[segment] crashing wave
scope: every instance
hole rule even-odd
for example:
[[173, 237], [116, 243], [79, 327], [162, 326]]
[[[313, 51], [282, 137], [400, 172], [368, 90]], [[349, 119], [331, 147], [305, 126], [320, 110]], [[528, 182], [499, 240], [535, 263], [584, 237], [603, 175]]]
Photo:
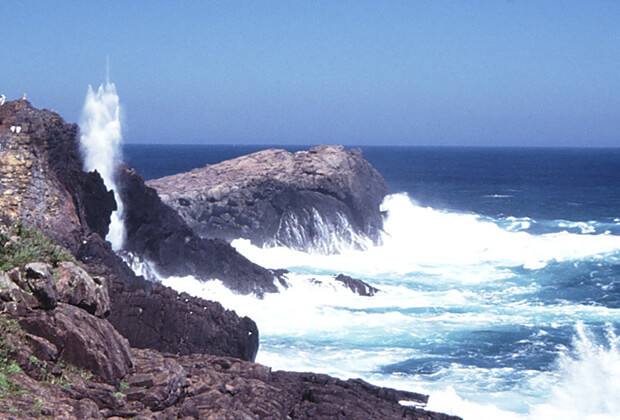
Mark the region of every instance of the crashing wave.
[[367, 237], [355, 231], [344, 214], [338, 212], [332, 217], [323, 216], [316, 208], [294, 212], [287, 212], [281, 217], [276, 234], [271, 246], [284, 246], [311, 253], [328, 254], [337, 254], [347, 249], [367, 250], [372, 245], [372, 241]]

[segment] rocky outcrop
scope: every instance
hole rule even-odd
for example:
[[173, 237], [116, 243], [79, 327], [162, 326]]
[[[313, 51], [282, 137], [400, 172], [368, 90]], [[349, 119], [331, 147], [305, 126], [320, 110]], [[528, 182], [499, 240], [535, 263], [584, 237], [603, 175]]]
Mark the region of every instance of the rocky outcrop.
[[360, 149], [346, 150], [341, 146], [320, 146], [292, 154], [284, 150], [271, 149], [183, 173], [149, 181], [148, 185], [156, 189], [163, 201], [178, 212], [193, 230], [203, 237], [224, 239], [245, 238], [256, 244], [277, 243], [300, 249], [311, 249], [327, 253], [337, 252], [341, 243], [364, 246], [366, 238], [377, 240], [383, 223], [379, 207], [388, 190], [383, 178], [363, 157]]
[[361, 296], [373, 296], [380, 290], [362, 281], [343, 274], [338, 274], [334, 279], [339, 282], [343, 284], [352, 291], [357, 294]]
[[[429, 398], [425, 395], [374, 386], [358, 379], [342, 380], [320, 374], [273, 371], [268, 367], [236, 358], [196, 353], [183, 356], [163, 353], [150, 349], [132, 349], [109, 322], [63, 300], [84, 301], [59, 292], [59, 300], [54, 307], [45, 309], [47, 298], [42, 294], [30, 295], [32, 284], [28, 279], [37, 273], [37, 287], [53, 283], [53, 268], [43, 263], [34, 263], [23, 269], [16, 268], [9, 273], [0, 272], [0, 374], [4, 375], [0, 397], [0, 413], [3, 418], [29, 418], [43, 416], [58, 418], [167, 418], [328, 419], [388, 419], [397, 418], [435, 420], [448, 420], [457, 418], [399, 404], [403, 400], [423, 407]], [[83, 276], [78, 267], [67, 263], [63, 270]], [[93, 295], [84, 297], [86, 301], [94, 301], [97, 289], [85, 288]]]
[[158, 283], [150, 282], [141, 277], [137, 277], [110, 249], [110, 245], [98, 235], [93, 234], [86, 238], [77, 254], [80, 260], [87, 262], [90, 274], [107, 279], [111, 303], [109, 320], [119, 332], [129, 339], [132, 346], [140, 348], [153, 348], [161, 351], [182, 354], [201, 352], [233, 356], [248, 360], [254, 360], [258, 347], [258, 330], [255, 323], [249, 318], [237, 316], [233, 311], [225, 310], [219, 303], [179, 293]]
[[[29, 341], [36, 343], [25, 353], [34, 355], [39, 362], [55, 362], [62, 360], [83, 369], [87, 369], [107, 381], [113, 381], [127, 374], [131, 365], [129, 343], [107, 321], [71, 304], [65, 302], [75, 300], [65, 295], [59, 296], [51, 266], [43, 263], [29, 263], [21, 270], [17, 268], [7, 274], [0, 273], [5, 279], [0, 282], [2, 293], [0, 303], [0, 311], [18, 321], [21, 327], [30, 337]], [[87, 300], [92, 301], [96, 299], [96, 290], [92, 289], [92, 295], [80, 294]]]
[[[111, 211], [116, 208], [113, 193], [107, 190], [97, 172], [83, 173], [77, 125], [64, 122], [56, 112], [34, 109], [27, 100], [7, 101], [0, 109], [0, 221], [22, 223], [38, 227], [48, 236], [71, 251], [84, 264], [89, 272], [104, 280], [108, 288], [112, 324], [136, 347], [151, 346], [159, 350], [183, 354], [194, 352], [210, 352], [253, 360], [258, 348], [258, 335], [256, 326], [252, 321], [225, 310], [219, 304], [188, 296], [180, 299], [178, 293], [159, 284], [155, 285], [134, 274], [103, 239], [107, 233]], [[163, 221], [157, 214], [165, 205], [142, 213], [154, 218], [141, 231], [138, 225], [132, 232], [167, 232], [171, 229], [156, 224]], [[235, 254], [239, 259], [243, 258], [227, 246], [209, 249], [196, 252], [202, 259], [215, 260]], [[183, 232], [173, 229], [177, 236], [165, 236], [169, 248], [180, 247], [185, 256], [191, 253], [180, 245], [187, 239], [182, 233], [192, 233], [188, 228]], [[244, 265], [231, 259], [238, 267], [229, 268], [231, 273], [238, 274]], [[212, 270], [224, 270], [228, 267], [222, 259]], [[166, 255], [166, 247], [156, 248], [152, 255]], [[10, 125], [23, 127], [20, 133], [10, 132]], [[145, 204], [129, 200], [129, 206], [134, 209]], [[144, 195], [134, 188], [135, 199], [142, 199]], [[154, 236], [149, 243], [156, 243], [162, 236]], [[82, 307], [94, 304], [83, 300]], [[229, 253], [216, 253], [221, 249], [228, 249]], [[248, 278], [239, 276], [239, 281]]]
[[[59, 115], [51, 111], [34, 109], [26, 100], [6, 102], [0, 109], [0, 209], [4, 218], [38, 227], [59, 243], [72, 250], [76, 249], [85, 230], [97, 232], [104, 237], [107, 232], [110, 214], [115, 207], [113, 195], [105, 189], [100, 177], [97, 173], [82, 172], [77, 133], [78, 125], [65, 123]], [[19, 126], [23, 129], [19, 134], [9, 131], [10, 126]]]
[[231, 289], [244, 294], [254, 293], [260, 296], [265, 292], [277, 292], [274, 275], [269, 271], [251, 262], [237, 252], [226, 241], [207, 239], [198, 237], [175, 211], [161, 201], [154, 189], [146, 186], [141, 176], [125, 165], [119, 172], [119, 183], [121, 187], [121, 195], [125, 208], [125, 223], [127, 234], [125, 249], [154, 265], [158, 273], [165, 276], [184, 276], [191, 275], [203, 280], [219, 279]]
[[87, 272], [77, 265], [71, 262], [66, 261], [59, 263], [56, 269], [58, 276], [56, 284], [60, 298], [65, 302], [83, 309], [92, 314], [99, 317], [108, 317], [110, 310], [110, 304], [109, 300], [108, 289], [103, 278], [99, 277], [91, 277]]
[[[258, 332], [253, 321], [223, 309], [219, 304], [178, 293], [134, 275], [104, 240], [111, 212], [115, 205], [113, 195], [105, 189], [98, 173], [82, 173], [75, 126], [64, 123], [57, 114], [33, 109], [27, 101], [14, 101], [0, 107], [0, 235], [2, 266], [14, 261], [7, 271], [0, 271], [0, 417], [8, 419], [39, 418], [263, 418], [402, 418], [444, 420], [452, 417], [399, 405], [401, 399], [425, 403], [426, 396], [376, 387], [359, 380], [344, 381], [310, 373], [273, 372], [267, 367], [252, 363], [258, 346]], [[148, 249], [165, 256], [182, 239], [199, 247], [220, 243], [196, 239], [178, 217], [168, 225], [157, 218], [158, 205], [153, 204], [156, 211], [140, 213], [135, 202], [129, 201], [136, 214], [135, 235], [163, 226], [168, 235], [153, 238], [164, 243]], [[46, 261], [5, 258], [7, 250], [19, 250], [20, 238], [3, 224], [15, 221], [36, 226], [70, 250], [75, 258], [42, 240], [37, 243], [46, 248]], [[155, 193], [141, 185], [139, 176], [132, 190], [140, 200]], [[19, 133], [6, 130], [9, 125], [23, 127]], [[212, 258], [230, 257], [213, 252]], [[174, 219], [173, 214], [164, 212], [164, 218]]]

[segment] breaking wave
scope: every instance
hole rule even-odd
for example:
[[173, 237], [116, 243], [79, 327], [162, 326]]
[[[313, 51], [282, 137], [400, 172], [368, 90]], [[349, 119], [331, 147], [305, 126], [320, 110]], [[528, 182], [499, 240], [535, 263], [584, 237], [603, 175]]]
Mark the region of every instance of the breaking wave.
[[336, 254], [351, 248], [365, 250], [373, 243], [368, 237], [356, 232], [350, 224], [346, 216], [338, 212], [333, 218], [322, 215], [315, 207], [298, 213], [292, 212], [286, 213], [282, 216], [273, 242], [268, 246], [283, 246], [313, 254]]
[[[620, 223], [545, 221], [522, 218], [495, 219], [420, 206], [403, 193], [388, 196], [382, 206], [387, 215], [380, 244], [367, 244], [365, 248], [340, 244], [336, 254], [304, 252], [285, 246], [257, 247], [244, 240], [232, 241], [237, 250], [254, 262], [266, 267], [287, 269], [287, 287], [281, 287], [279, 293], [267, 294], [263, 299], [235, 294], [217, 280], [204, 282], [191, 277], [158, 279], [172, 288], [215, 301], [257, 321], [262, 340], [257, 360], [276, 369], [313, 371], [345, 378], [360, 377], [376, 384], [431, 394], [428, 409], [455, 414], [467, 419], [615, 419], [620, 409], [620, 341], [616, 333], [620, 323]], [[358, 296], [333, 278], [341, 272], [359, 278], [381, 290], [373, 297]], [[151, 276], [153, 272], [148, 264], [133, 259], [134, 270]], [[323, 242], [332, 241], [337, 230], [327, 230]], [[290, 235], [303, 235], [291, 220]]]

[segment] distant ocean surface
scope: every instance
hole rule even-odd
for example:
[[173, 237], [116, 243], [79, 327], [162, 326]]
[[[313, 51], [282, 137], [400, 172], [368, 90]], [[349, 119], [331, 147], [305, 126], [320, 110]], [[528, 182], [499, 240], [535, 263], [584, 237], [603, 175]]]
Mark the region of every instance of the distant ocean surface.
[[[232, 294], [216, 281], [203, 284], [189, 277], [162, 280], [174, 288], [216, 300], [257, 322], [262, 339], [257, 361], [280, 369], [317, 371], [341, 377], [361, 377], [373, 383], [431, 394], [429, 408], [473, 419], [620, 419], [620, 153], [620, 149], [442, 148], [419, 147], [362, 147], [366, 159], [383, 175], [391, 191], [382, 206], [387, 215], [381, 244], [362, 251], [352, 249], [337, 255], [325, 255], [282, 248], [259, 248], [239, 239], [232, 244], [252, 261], [270, 268], [287, 268], [292, 287], [262, 300]], [[147, 179], [176, 173], [263, 149], [268, 146], [214, 146], [125, 145], [123, 158]], [[357, 296], [328, 280], [341, 272], [377, 286], [382, 292], [371, 298]], [[308, 148], [303, 146], [283, 147], [292, 151]]]

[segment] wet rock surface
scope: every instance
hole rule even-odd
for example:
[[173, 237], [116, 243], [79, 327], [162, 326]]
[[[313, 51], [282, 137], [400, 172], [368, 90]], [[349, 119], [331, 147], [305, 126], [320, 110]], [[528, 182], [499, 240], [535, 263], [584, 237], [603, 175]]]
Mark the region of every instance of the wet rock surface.
[[277, 243], [300, 249], [312, 248], [324, 252], [336, 252], [334, 236], [345, 242], [363, 245], [363, 237], [377, 239], [383, 223], [379, 207], [388, 190], [383, 178], [363, 157], [360, 149], [346, 150], [341, 146], [319, 146], [292, 154], [284, 150], [271, 149], [183, 173], [148, 181], [148, 185], [156, 189], [163, 201], [178, 212], [193, 230], [203, 237], [227, 239], [246, 238], [258, 245]]
[[340, 282], [355, 293], [361, 296], [374, 296], [380, 290], [362, 281], [343, 274], [338, 274], [334, 279]]
[[166, 276], [184, 276], [191, 275], [203, 280], [219, 279], [230, 288], [243, 294], [254, 293], [261, 296], [264, 292], [276, 292], [275, 278], [271, 272], [251, 262], [237, 252], [226, 241], [201, 238], [195, 234], [175, 211], [161, 201], [155, 190], [145, 185], [143, 178], [132, 169], [125, 166], [119, 171], [119, 182], [122, 186], [122, 199], [125, 204], [125, 221], [127, 233], [125, 248], [141, 258], [153, 264], [159, 273]]

